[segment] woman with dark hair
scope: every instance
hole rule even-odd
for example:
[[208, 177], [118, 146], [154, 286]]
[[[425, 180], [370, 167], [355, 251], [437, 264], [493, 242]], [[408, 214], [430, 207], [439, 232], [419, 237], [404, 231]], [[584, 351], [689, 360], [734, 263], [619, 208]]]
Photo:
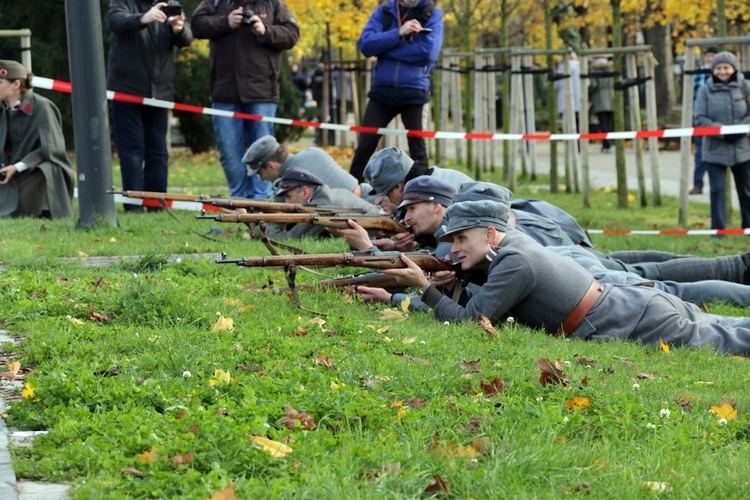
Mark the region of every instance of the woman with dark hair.
[[73, 216], [72, 204], [74, 185], [74, 174], [66, 154], [61, 117], [58, 108], [48, 99], [32, 92], [32, 76], [22, 65], [16, 61], [0, 60], [0, 201], [0, 216], [22, 217], [27, 216], [49, 218], [68, 218]]

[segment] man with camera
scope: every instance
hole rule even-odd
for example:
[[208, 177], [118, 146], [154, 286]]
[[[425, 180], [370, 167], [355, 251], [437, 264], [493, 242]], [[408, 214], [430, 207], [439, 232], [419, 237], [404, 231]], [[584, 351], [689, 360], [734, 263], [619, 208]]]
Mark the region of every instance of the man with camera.
[[[108, 90], [144, 97], [173, 101], [175, 76], [174, 49], [189, 46], [193, 38], [192, 32], [179, 3], [173, 0], [155, 3], [141, 0], [112, 0], [105, 18], [106, 23], [111, 32], [107, 86]], [[167, 192], [168, 168], [168, 158], [167, 137], [169, 110], [127, 102], [113, 101], [114, 135], [121, 167], [122, 188], [126, 190]], [[127, 211], [141, 211], [143, 207], [135, 205], [125, 205]]]
[[[196, 37], [210, 40], [210, 95], [213, 109], [265, 116], [275, 116], [280, 94], [278, 83], [282, 51], [293, 48], [299, 38], [299, 27], [291, 12], [283, 0], [257, 0], [246, 2], [235, 0], [203, 0], [192, 15], [191, 22]], [[257, 174], [248, 176], [246, 167], [242, 161], [244, 150], [262, 136], [273, 135], [273, 124], [269, 122], [213, 116], [213, 126], [217, 136], [220, 159], [230, 190], [230, 196], [260, 199], [268, 198], [272, 191], [271, 183], [262, 180]]]

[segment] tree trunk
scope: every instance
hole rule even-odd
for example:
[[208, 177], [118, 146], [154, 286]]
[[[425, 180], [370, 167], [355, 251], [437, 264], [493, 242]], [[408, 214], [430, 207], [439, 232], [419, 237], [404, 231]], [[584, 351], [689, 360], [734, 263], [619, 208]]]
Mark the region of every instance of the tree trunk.
[[670, 112], [676, 101], [676, 97], [674, 81], [671, 30], [671, 24], [661, 25], [658, 24], [644, 30], [644, 37], [646, 41], [652, 48], [654, 57], [658, 63], [654, 70], [654, 78], [657, 106], [657, 112], [658, 116], [669, 116]]

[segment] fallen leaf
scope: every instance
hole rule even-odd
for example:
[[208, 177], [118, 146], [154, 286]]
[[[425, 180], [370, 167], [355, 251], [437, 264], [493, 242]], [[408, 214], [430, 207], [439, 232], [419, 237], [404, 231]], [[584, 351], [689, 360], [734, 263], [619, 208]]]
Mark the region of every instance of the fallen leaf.
[[655, 372], [650, 374], [646, 373], [638, 373], [635, 375], [636, 379], [644, 380], [645, 379], [656, 379], [657, 375], [657, 373]]
[[323, 366], [327, 368], [333, 368], [332, 363], [331, 357], [327, 355], [323, 354], [318, 354], [314, 359], [314, 363], [317, 365]]
[[94, 311], [87, 311], [86, 314], [87, 319], [98, 322], [107, 322], [115, 316], [109, 314], [105, 315]]
[[239, 313], [243, 314], [253, 310], [255, 307], [255, 305], [251, 304], [247, 304], [249, 305], [244, 305], [239, 308], [238, 311]]
[[484, 394], [490, 396], [499, 395], [497, 394], [503, 395], [505, 388], [505, 382], [498, 378], [496, 376], [493, 380], [486, 384], [483, 379], [480, 379], [480, 386]]
[[498, 333], [488, 318], [481, 314], [477, 318], [477, 320], [480, 324], [486, 333], [488, 333], [492, 337], [498, 337]]
[[234, 489], [234, 485], [230, 483], [230, 485], [223, 489], [215, 493], [209, 500], [237, 500]]
[[568, 385], [569, 380], [562, 371], [562, 365], [559, 360], [556, 360], [554, 364], [547, 358], [541, 358], [537, 360], [536, 366], [541, 372], [539, 383], [544, 386], [554, 383], [558, 383], [564, 386]]
[[415, 408], [422, 407], [426, 405], [426, 402], [415, 396], [406, 401], [407, 406], [411, 408]]
[[281, 418], [279, 422], [290, 430], [294, 430], [296, 426], [296, 421], [300, 421], [301, 427], [305, 430], [312, 430], [317, 427], [312, 416], [306, 412], [299, 412], [290, 405], [287, 405], [287, 414], [285, 417]]
[[659, 340], [659, 342], [660, 346], [665, 353], [670, 353], [670, 349], [669, 345], [668, 345], [662, 341], [661, 337]]
[[73, 324], [73, 325], [80, 326], [84, 324], [85, 323], [81, 320], [77, 318], [72, 317], [68, 317], [69, 322]]
[[127, 475], [131, 475], [137, 477], [142, 478], [146, 476], [147, 475], [137, 469], [129, 467], [122, 467], [121, 472]]
[[234, 323], [232, 318], [228, 318], [223, 315], [220, 315], [219, 319], [212, 325], [211, 330], [212, 333], [225, 330], [234, 331]]
[[138, 458], [146, 464], [150, 464], [154, 462], [156, 458], [156, 453], [158, 449], [156, 446], [152, 446], [150, 451], [142, 453], [137, 455]]
[[376, 333], [380, 334], [384, 333], [389, 330], [390, 327], [388, 326], [384, 326], [377, 330], [376, 329]]
[[590, 399], [587, 397], [575, 396], [574, 398], [566, 402], [566, 405], [569, 410], [580, 409], [582, 410], [588, 408], [590, 404]]
[[261, 436], [252, 436], [251, 441], [259, 446], [259, 448], [270, 453], [273, 458], [283, 458], [293, 452], [292, 448], [283, 443], [271, 440]]
[[641, 482], [641, 486], [651, 490], [658, 493], [667, 492], [672, 490], [672, 487], [666, 482], [649, 481]]
[[425, 489], [425, 493], [433, 495], [441, 495], [450, 493], [450, 484], [446, 481], [439, 475], [433, 475], [435, 482], [429, 485]]
[[26, 399], [32, 397], [35, 393], [35, 389], [31, 386], [29, 382], [26, 382], [25, 387], [22, 392], [21, 394], [23, 399]]
[[592, 366], [597, 364], [597, 361], [593, 360], [594, 359], [590, 360], [584, 357], [579, 357], [575, 358], [575, 363], [580, 364], [586, 366]]
[[727, 399], [722, 402], [720, 406], [713, 405], [711, 408], [719, 417], [728, 420], [726, 421], [737, 419], [738, 413], [734, 406], [737, 403], [732, 399]]
[[405, 295], [407, 296], [399, 303], [400, 310], [404, 313], [408, 313], [409, 311], [409, 307], [411, 302], [411, 298], [409, 295]]
[[416, 341], [416, 337], [407, 337], [402, 340], [403, 344], [408, 345], [412, 344]]
[[14, 376], [18, 373], [21, 367], [21, 363], [17, 361], [13, 362], [9, 362], [8, 360], [7, 365], [10, 373]]
[[397, 309], [393, 308], [388, 308], [390, 309], [385, 309], [380, 311], [379, 317], [381, 320], [385, 320], [400, 321], [405, 319], [406, 315], [401, 311]]
[[80, 250], [76, 250], [75, 253], [77, 256], [82, 257], [88, 257], [89, 255]]
[[462, 364], [461, 365], [461, 369], [471, 372], [480, 372], [482, 371], [478, 364], [480, 360], [481, 359], [479, 359], [472, 361], [468, 361], [468, 362], [464, 360]]
[[189, 452], [184, 455], [176, 455], [170, 459], [170, 460], [175, 467], [178, 467], [179, 465], [191, 463], [193, 462], [193, 456], [192, 452]]

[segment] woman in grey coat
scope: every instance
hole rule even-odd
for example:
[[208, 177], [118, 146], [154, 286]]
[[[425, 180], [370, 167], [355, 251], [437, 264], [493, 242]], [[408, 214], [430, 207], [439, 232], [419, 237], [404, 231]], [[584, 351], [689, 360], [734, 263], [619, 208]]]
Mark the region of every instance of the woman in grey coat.
[[[750, 140], [746, 132], [734, 134], [704, 136], [702, 146], [702, 159], [709, 175], [711, 192], [710, 196], [712, 229], [722, 229], [726, 227], [725, 212], [725, 191], [727, 167], [731, 168], [739, 199], [743, 228], [750, 228]], [[695, 122], [697, 127], [713, 127], [742, 124], [750, 124], [750, 106], [748, 106], [748, 85], [739, 69], [738, 59], [731, 52], [721, 52], [713, 58], [711, 65], [713, 77], [701, 87], [695, 102]]]

